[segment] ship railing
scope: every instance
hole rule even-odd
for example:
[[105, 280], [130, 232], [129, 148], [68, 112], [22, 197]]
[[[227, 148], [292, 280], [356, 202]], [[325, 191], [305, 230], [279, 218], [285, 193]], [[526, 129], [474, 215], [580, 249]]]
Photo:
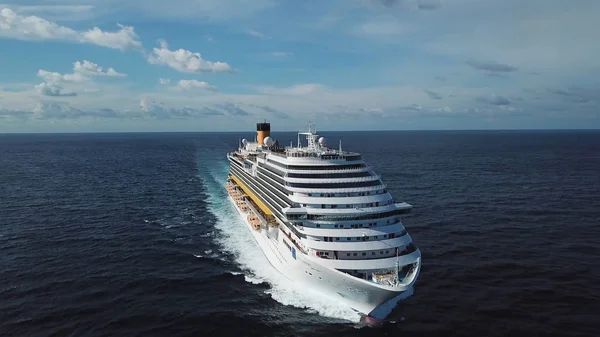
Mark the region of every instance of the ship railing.
[[387, 188], [387, 184], [384, 183], [379, 185], [374, 186], [362, 187], [335, 188], [323, 188], [319, 189], [309, 188], [291, 187], [287, 187], [288, 190], [294, 193], [345, 193], [360, 192], [364, 192], [382, 190]]
[[[306, 151], [294, 149], [285, 149], [285, 152], [275, 151], [270, 151], [267, 153], [284, 158], [312, 158], [324, 160], [328, 161], [331, 160], [342, 160], [355, 159], [360, 154], [350, 152], [346, 153], [340, 154], [336, 151], [327, 151], [323, 153], [311, 151]], [[335, 156], [335, 158], [322, 158], [322, 156]], [[358, 157], [358, 161], [362, 158]]]
[[276, 152], [270, 151], [269, 154], [284, 158], [288, 158], [287, 157], [284, 153], [280, 152]]
[[[339, 168], [333, 169], [318, 170], [306, 169], [289, 169], [281, 168], [282, 170], [287, 172], [290, 173], [336, 173], [352, 171], [360, 172], [372, 170], [370, 166], [355, 167], [349, 168], [343, 168], [343, 166], [339, 166]], [[337, 165], [331, 165], [335, 167]]]
[[329, 178], [302, 178], [294, 177], [292, 178], [288, 177], [284, 177], [285, 181], [295, 183], [349, 183], [358, 182], [375, 181], [381, 178], [379, 175], [371, 175], [373, 176], [357, 177], [351, 177]]
[[300, 245], [291, 235], [291, 234], [282, 230], [281, 230], [285, 235], [294, 245], [298, 250], [304, 254], [307, 254], [307, 251], [303, 248]]

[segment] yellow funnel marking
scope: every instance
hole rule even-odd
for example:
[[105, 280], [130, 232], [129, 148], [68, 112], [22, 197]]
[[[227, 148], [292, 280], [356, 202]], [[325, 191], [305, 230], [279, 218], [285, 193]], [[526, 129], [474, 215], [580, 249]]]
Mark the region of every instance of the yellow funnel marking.
[[273, 214], [267, 206], [262, 202], [260, 200], [246, 185], [241, 182], [241, 180], [236, 177], [232, 175], [231, 177], [242, 189], [257, 206], [267, 215], [273, 215]]

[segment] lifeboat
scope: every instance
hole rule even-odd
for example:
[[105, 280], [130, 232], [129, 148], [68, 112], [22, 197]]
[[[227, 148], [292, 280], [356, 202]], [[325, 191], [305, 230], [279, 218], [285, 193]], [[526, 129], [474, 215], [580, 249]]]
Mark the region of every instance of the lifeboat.
[[255, 230], [259, 230], [260, 228], [260, 220], [254, 213], [250, 213], [247, 218], [247, 219]]

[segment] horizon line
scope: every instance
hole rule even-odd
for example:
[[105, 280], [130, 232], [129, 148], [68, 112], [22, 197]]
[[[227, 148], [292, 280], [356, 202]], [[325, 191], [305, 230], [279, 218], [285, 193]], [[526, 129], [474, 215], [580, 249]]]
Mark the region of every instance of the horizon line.
[[[479, 132], [483, 131], [487, 132], [510, 131], [600, 131], [600, 128], [514, 128], [510, 129], [506, 128], [507, 129], [388, 129], [334, 130], [327, 130], [317, 131], [317, 133], [322, 132], [427, 132], [446, 131]], [[205, 134], [226, 133], [255, 132], [249, 130], [247, 131], [59, 131], [61, 132], [53, 131], [45, 132], [41, 131], [31, 132], [0, 132], [0, 135], [24, 135], [47, 134], [173, 134], [177, 133], [186, 134]], [[294, 132], [292, 133], [303, 132], [300, 130], [279, 130], [275, 131], [271, 130], [272, 133], [285, 132], [283, 133]]]

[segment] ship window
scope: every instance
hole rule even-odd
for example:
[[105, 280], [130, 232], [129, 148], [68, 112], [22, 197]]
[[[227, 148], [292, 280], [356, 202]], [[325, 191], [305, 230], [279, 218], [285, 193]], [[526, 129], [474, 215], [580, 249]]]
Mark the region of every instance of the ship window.
[[357, 253], [353, 253], [353, 256], [357, 256]]
[[349, 237], [347, 237], [347, 241], [350, 241], [352, 239]]
[[376, 252], [372, 252], [372, 255], [376, 255]]
[[347, 256], [350, 256], [352, 254], [348, 253], [347, 252]]
[[380, 255], [383, 255], [384, 252], [382, 251], [380, 251]]
[[338, 237], [336, 237], [336, 241], [339, 241], [341, 239]]
[[363, 251], [362, 256], [366, 256], [366, 253], [364, 252]]
[[320, 224], [316, 224], [316, 227], [319, 228], [320, 228]]
[[334, 225], [334, 228], [338, 228], [338, 225]]

